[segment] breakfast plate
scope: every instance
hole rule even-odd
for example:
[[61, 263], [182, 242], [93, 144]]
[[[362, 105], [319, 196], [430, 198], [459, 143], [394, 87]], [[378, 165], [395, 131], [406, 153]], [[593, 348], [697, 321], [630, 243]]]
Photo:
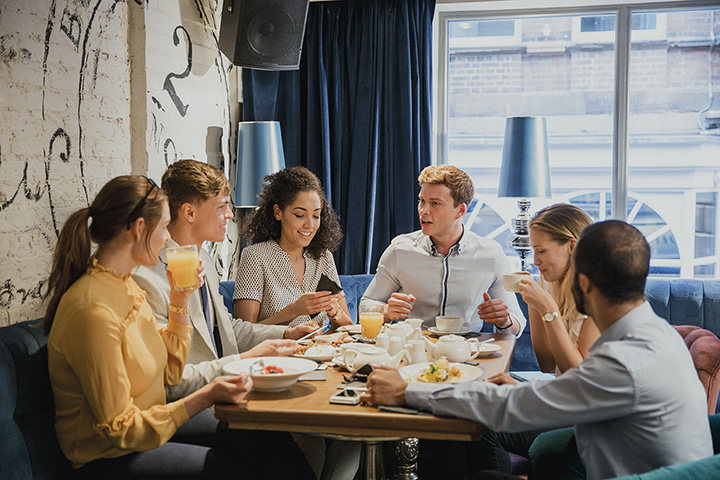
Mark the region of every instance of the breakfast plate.
[[433, 326], [428, 328], [429, 331], [435, 335], [440, 336], [452, 334], [459, 335], [463, 335], [471, 332], [471, 328], [466, 328], [459, 331], [442, 331], [437, 328], [438, 327]]
[[303, 354], [297, 354], [293, 355], [294, 357], [306, 359], [318, 362], [328, 361], [332, 359], [336, 352], [336, 348], [329, 344], [315, 344], [307, 349]]
[[[482, 376], [484, 369], [480, 367], [470, 365], [462, 363], [458, 363], [450, 362], [449, 365], [450, 368], [454, 367], [460, 371], [460, 375], [456, 377], [451, 377], [447, 380], [437, 383], [460, 383], [474, 380]], [[403, 378], [407, 381], [419, 381], [418, 376], [428, 369], [431, 363], [420, 363], [406, 366], [399, 369], [398, 371]]]
[[350, 325], [343, 325], [338, 328], [337, 331], [342, 332], [346, 332], [349, 334], [360, 334], [361, 332], [361, 325], [357, 324], [352, 324]]
[[481, 343], [477, 346], [479, 347], [479, 352], [473, 343], [471, 346], [471, 353], [478, 351], [477, 357], [487, 356], [491, 355], [501, 349], [501, 346], [493, 343]]

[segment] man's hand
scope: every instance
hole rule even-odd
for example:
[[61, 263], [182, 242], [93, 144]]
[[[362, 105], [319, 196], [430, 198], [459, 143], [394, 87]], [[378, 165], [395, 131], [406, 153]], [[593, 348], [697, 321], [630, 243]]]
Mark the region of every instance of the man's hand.
[[514, 380], [511, 376], [506, 373], [499, 373], [485, 379], [484, 381], [498, 385], [502, 385], [506, 384], [511, 385], [517, 385], [517, 381]]
[[384, 316], [386, 321], [393, 321], [402, 318], [406, 318], [410, 313], [413, 307], [412, 303], [417, 299], [411, 294], [396, 293], [392, 293], [392, 294], [387, 303], [387, 308]]
[[241, 355], [243, 358], [267, 356], [288, 356], [294, 353], [298, 343], [294, 340], [269, 339], [271, 340], [265, 340], [251, 349]]
[[505, 328], [511, 325], [511, 320], [508, 313], [508, 308], [502, 299], [491, 299], [488, 293], [484, 293], [483, 297], [485, 301], [478, 306], [478, 314], [481, 319], [488, 323], [494, 324], [499, 328]]
[[306, 322], [293, 327], [288, 327], [284, 333], [283, 338], [296, 340], [301, 338], [306, 335], [315, 330], [317, 330], [318, 326], [316, 322]]
[[377, 405], [405, 405], [405, 393], [408, 384], [400, 375], [396, 369], [385, 366], [373, 365], [373, 372], [368, 376], [367, 383], [367, 390], [360, 398], [361, 401]]

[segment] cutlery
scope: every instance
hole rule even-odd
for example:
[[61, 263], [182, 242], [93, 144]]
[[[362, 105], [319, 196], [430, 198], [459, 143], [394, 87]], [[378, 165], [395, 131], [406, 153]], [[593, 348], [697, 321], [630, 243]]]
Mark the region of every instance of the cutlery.
[[320, 327], [316, 329], [296, 341], [299, 342], [305, 340], [316, 334], [321, 334], [330, 329], [330, 325], [328, 323], [326, 326]]
[[478, 343], [485, 343], [492, 342], [496, 340], [494, 337], [490, 337], [490, 338], [479, 341]]

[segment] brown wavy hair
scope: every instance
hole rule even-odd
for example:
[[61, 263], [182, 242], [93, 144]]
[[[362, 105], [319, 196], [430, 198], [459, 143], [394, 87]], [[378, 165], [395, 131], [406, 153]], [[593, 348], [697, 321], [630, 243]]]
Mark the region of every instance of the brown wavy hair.
[[474, 197], [474, 186], [472, 181], [467, 173], [452, 165], [443, 164], [441, 165], [425, 167], [421, 172], [418, 179], [420, 185], [427, 184], [439, 184], [447, 186], [450, 190], [454, 203], [454, 208], [464, 202], [469, 207]]
[[[534, 228], [545, 232], [555, 241], [562, 245], [573, 239], [577, 240], [584, 229], [593, 223], [592, 218], [583, 210], [576, 206], [569, 204], [560, 203], [549, 206], [537, 212], [530, 222], [530, 228]], [[569, 319], [577, 317], [578, 313], [573, 298], [571, 288], [574, 277], [574, 262], [570, 259], [568, 268], [562, 278], [552, 283], [552, 295], [558, 306], [563, 317]]]
[[86, 272], [91, 258], [91, 241], [100, 245], [110, 242], [123, 232], [130, 229], [130, 225], [140, 217], [144, 218], [147, 225], [144, 239], [147, 251], [150, 252], [149, 242], [150, 236], [161, 219], [163, 206], [167, 199], [165, 195], [153, 181], [141, 176], [126, 175], [114, 178], [104, 185], [89, 207], [83, 208], [71, 214], [63, 226], [55, 249], [52, 266], [48, 282], [48, 291], [46, 295], [50, 298], [42, 325], [45, 333], [49, 333], [61, 298], [68, 288]]
[[339, 245], [343, 236], [335, 212], [329, 204], [323, 191], [319, 179], [305, 167], [292, 167], [264, 177], [264, 183], [259, 199], [259, 203], [247, 225], [243, 229], [244, 236], [253, 244], [273, 239], [279, 240], [281, 233], [281, 222], [275, 218], [272, 206], [276, 205], [283, 211], [293, 203], [299, 193], [304, 192], [317, 192], [321, 202], [321, 216], [319, 228], [306, 250], [314, 259], [319, 259], [325, 250], [334, 251]]

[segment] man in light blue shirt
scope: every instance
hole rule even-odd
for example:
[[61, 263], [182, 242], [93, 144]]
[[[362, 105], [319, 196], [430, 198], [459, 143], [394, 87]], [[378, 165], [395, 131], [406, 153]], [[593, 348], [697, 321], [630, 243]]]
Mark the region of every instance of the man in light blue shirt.
[[510, 265], [500, 245], [495, 241], [483, 238], [465, 229], [461, 221], [474, 196], [474, 187], [469, 176], [458, 168], [448, 165], [426, 167], [419, 176], [420, 190], [418, 206], [421, 230], [396, 237], [380, 258], [376, 274], [362, 298], [361, 304], [386, 303], [385, 320], [391, 321], [410, 316], [424, 319], [424, 326], [435, 327], [435, 316], [459, 316], [470, 322], [471, 331], [481, 330], [484, 321], [495, 325], [496, 330], [520, 335], [527, 322], [517, 302], [516, 296], [503, 288], [502, 275], [510, 272]]
[[405, 382], [395, 370], [378, 366], [368, 380], [368, 392], [361, 398], [375, 404], [408, 404], [437, 414], [467, 418], [484, 424], [493, 430], [513, 432], [536, 428], [549, 428], [574, 425], [578, 450], [589, 479], [601, 479], [644, 472], [663, 466], [688, 462], [711, 456], [713, 452], [707, 413], [705, 394], [684, 341], [666, 321], [656, 316], [643, 297], [645, 281], [649, 268], [650, 249], [641, 232], [624, 222], [608, 221], [587, 226], [574, 249], [575, 274], [573, 292], [579, 312], [589, 315], [595, 320], [601, 334], [583, 363], [554, 380], [529, 382], [517, 386], [470, 382], [449, 386]]

